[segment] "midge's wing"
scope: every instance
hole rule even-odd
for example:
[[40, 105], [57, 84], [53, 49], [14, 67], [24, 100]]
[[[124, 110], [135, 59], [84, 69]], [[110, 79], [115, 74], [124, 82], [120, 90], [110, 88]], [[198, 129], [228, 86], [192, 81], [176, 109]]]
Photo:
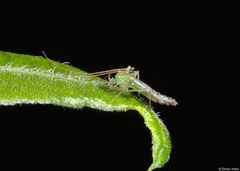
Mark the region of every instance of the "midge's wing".
[[119, 69], [115, 69], [102, 71], [90, 73], [83, 73], [70, 70], [63, 67], [59, 65], [55, 62], [48, 58], [45, 52], [43, 51], [41, 52], [44, 54], [45, 58], [49, 60], [52, 64], [61, 69], [69, 72], [72, 74], [72, 73], [76, 75], [76, 76], [83, 77], [90, 77], [99, 76], [113, 74], [118, 72], [122, 70], [126, 70], [126, 68]]

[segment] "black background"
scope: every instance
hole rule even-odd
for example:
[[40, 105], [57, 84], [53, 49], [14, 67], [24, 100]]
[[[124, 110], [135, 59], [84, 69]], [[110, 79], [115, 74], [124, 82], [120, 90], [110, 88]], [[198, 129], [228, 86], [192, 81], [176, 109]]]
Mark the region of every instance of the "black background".
[[[42, 49], [51, 59], [63, 62], [68, 62], [72, 65], [86, 71], [91, 72], [125, 67], [129, 65], [133, 66], [140, 71], [140, 79], [162, 93], [175, 98], [180, 104], [176, 107], [169, 107], [153, 104], [155, 112], [160, 112], [160, 117], [164, 122], [169, 130], [173, 147], [170, 160], [161, 170], [196, 170], [200, 168], [207, 170], [213, 169], [217, 171], [219, 167], [239, 167], [239, 160], [236, 156], [239, 152], [237, 108], [238, 104], [235, 99], [239, 96], [239, 90], [234, 82], [237, 74], [236, 64], [231, 49], [235, 47], [225, 43], [230, 42], [231, 32], [227, 31], [228, 27], [233, 28], [232, 22], [226, 19], [223, 21], [222, 13], [205, 15], [199, 11], [196, 15], [193, 10], [186, 12], [177, 8], [170, 8], [163, 10], [139, 9], [126, 14], [126, 11], [113, 11], [104, 13], [105, 10], [84, 12], [80, 9], [72, 9], [68, 11], [61, 9], [48, 10], [44, 9], [37, 15], [35, 10], [29, 10], [26, 14], [18, 13], [12, 17], [1, 20], [1, 50], [30, 55], [42, 56]], [[151, 152], [151, 138], [150, 131], [145, 127], [143, 118], [135, 111], [121, 112], [104, 112], [86, 108], [79, 110], [51, 105], [18, 105], [11, 107], [1, 106], [0, 111], [2, 152], [3, 162], [10, 162], [9, 167], [16, 165], [20, 168], [64, 168], [70, 170], [74, 168], [81, 170], [147, 170], [152, 161]]]

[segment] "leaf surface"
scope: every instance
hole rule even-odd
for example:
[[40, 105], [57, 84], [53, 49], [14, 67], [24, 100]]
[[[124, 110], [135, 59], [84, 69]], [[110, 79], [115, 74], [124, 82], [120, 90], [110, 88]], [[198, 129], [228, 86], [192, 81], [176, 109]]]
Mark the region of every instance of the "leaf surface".
[[[108, 105], [109, 102], [119, 93], [120, 89], [116, 88], [113, 89], [108, 86], [108, 82], [98, 77], [78, 77], [55, 66], [48, 60], [42, 57], [18, 54], [0, 51], [0, 105], [11, 105], [24, 103], [27, 104], [33, 104], [37, 103], [44, 104], [52, 104], [75, 108], [89, 107], [106, 111], [118, 111], [137, 110], [144, 119], [146, 126], [150, 129], [152, 136], [152, 142], [153, 146], [152, 150], [153, 162], [147, 171], [162, 167], [169, 159], [171, 148], [170, 137], [166, 127], [153, 110], [149, 109], [147, 105], [131, 94], [126, 92], [122, 93], [114, 102]], [[86, 73], [74, 67], [56, 62], [60, 66], [72, 71]]]

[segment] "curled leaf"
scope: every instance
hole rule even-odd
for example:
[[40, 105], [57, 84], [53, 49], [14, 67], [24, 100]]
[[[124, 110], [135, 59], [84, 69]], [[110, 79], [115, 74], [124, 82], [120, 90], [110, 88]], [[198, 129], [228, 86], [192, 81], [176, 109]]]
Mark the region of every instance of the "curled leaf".
[[[24, 103], [29, 104], [39, 103], [42, 104], [54, 104], [67, 107], [78, 108], [87, 107], [104, 110], [105, 111], [118, 111], [137, 110], [145, 120], [145, 124], [150, 130], [152, 134], [152, 142], [153, 146], [152, 150], [153, 162], [148, 171], [161, 167], [168, 161], [171, 149], [170, 137], [166, 127], [153, 110], [147, 107], [147, 105], [137, 99], [136, 97], [129, 93], [125, 92], [120, 95], [114, 102], [108, 105], [108, 103], [121, 91], [117, 88], [113, 89], [108, 86], [108, 82], [98, 77], [79, 77], [62, 71], [50, 64], [49, 60], [42, 57], [37, 57], [28, 55], [24, 55], [0, 51], [0, 105], [11, 105]], [[57, 63], [59, 65], [69, 70], [86, 73], [78, 69], [68, 65]]]

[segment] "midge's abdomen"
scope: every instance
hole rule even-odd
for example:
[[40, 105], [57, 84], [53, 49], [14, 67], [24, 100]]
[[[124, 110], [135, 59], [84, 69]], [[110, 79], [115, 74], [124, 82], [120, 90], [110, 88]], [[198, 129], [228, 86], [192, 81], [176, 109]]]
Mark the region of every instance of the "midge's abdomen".
[[[150, 93], [151, 97], [150, 101], [151, 100], [155, 102], [160, 104], [169, 105], [176, 106], [178, 104], [176, 100], [172, 98], [165, 95], [163, 95], [153, 90], [154, 91]], [[146, 92], [141, 93], [145, 96], [149, 95], [148, 93], [144, 94]]]
[[162, 93], [157, 92], [154, 90], [149, 86], [140, 80], [133, 77], [131, 78], [132, 82], [132, 83], [130, 87], [139, 91], [139, 93], [140, 93], [152, 101], [153, 101], [160, 104], [176, 106], [178, 104], [176, 100], [172, 98], [165, 95], [160, 94]]

